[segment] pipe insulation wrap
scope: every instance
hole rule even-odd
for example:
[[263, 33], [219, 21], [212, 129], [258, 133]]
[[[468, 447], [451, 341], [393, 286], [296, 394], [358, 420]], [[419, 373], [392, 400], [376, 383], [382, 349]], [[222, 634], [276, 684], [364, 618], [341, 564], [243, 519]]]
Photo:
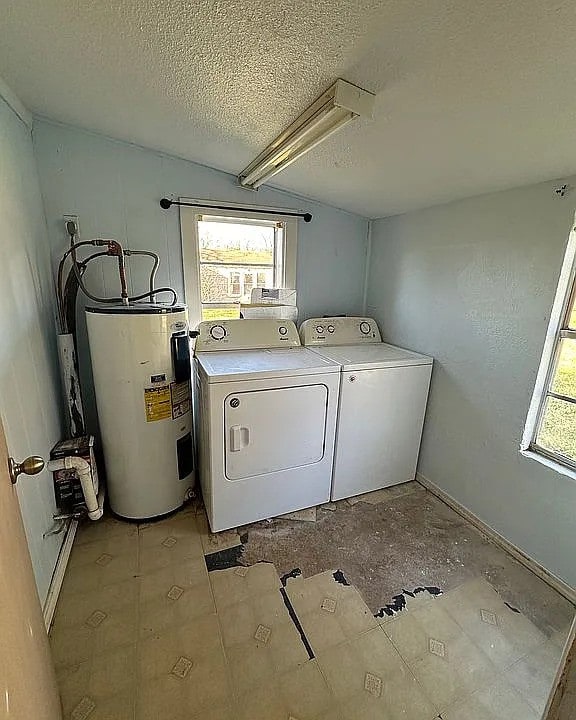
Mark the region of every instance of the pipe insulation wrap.
[[52, 460], [48, 462], [48, 469], [52, 471], [67, 469], [72, 469], [76, 471], [81, 485], [89, 516], [91, 520], [97, 520], [101, 518], [103, 514], [104, 493], [102, 488], [100, 492], [96, 482], [96, 488], [93, 479], [90, 465], [87, 461], [80, 457], [74, 456], [68, 456], [64, 458], [56, 460]]

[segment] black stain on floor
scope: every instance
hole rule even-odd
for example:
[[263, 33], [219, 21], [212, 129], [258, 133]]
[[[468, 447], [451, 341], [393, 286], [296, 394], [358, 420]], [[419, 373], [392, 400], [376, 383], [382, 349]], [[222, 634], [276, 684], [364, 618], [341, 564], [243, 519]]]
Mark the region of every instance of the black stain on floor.
[[350, 586], [350, 582], [347, 579], [342, 571], [343, 570], [338, 570], [333, 573], [333, 577], [335, 581], [345, 586]]
[[309, 659], [314, 659], [315, 656], [312, 648], [306, 636], [303, 628], [293, 607], [285, 587], [281, 587], [280, 592], [291, 619], [295, 626], [308, 653]]
[[437, 596], [442, 594], [442, 591], [437, 587], [431, 586], [429, 587], [418, 587], [411, 591], [404, 590], [399, 594], [392, 597], [392, 602], [381, 608], [375, 613], [375, 617], [393, 616], [397, 613], [405, 610], [407, 603], [406, 596], [413, 598], [422, 593], [427, 593], [433, 596]]
[[295, 579], [301, 576], [302, 572], [300, 568], [294, 568], [294, 569], [285, 574], [280, 577], [281, 582], [283, 587], [285, 587], [289, 579]]
[[234, 547], [226, 549], [205, 555], [205, 560], [207, 568], [209, 572], [216, 570], [221, 570], [244, 565], [240, 561], [244, 548], [242, 544]]

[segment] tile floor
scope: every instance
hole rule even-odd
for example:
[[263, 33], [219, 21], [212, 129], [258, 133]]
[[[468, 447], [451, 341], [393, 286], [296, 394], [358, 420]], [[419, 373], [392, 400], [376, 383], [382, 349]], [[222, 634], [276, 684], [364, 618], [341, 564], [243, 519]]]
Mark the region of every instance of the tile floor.
[[373, 720], [537, 720], [541, 717], [568, 628], [547, 636], [523, 614], [507, 605], [484, 577], [473, 578], [438, 596], [425, 592], [405, 594], [406, 606], [402, 611], [376, 618], [358, 591], [331, 567], [311, 577], [298, 576], [281, 580], [273, 563], [263, 562], [208, 571], [207, 567], [223, 567], [213, 559], [238, 557], [226, 554], [241, 543], [237, 531], [211, 535], [203, 511], [190, 508], [162, 522], [134, 525], [109, 518], [82, 526], [75, 543], [51, 632], [51, 641], [66, 719], [79, 720]]

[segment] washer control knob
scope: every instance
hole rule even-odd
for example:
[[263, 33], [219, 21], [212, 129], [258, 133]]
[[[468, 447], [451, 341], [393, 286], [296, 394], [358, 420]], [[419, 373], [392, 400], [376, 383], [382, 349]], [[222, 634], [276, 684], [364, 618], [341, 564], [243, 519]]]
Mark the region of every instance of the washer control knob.
[[286, 336], [288, 332], [288, 330], [286, 326], [280, 326], [278, 329], [279, 334], [283, 336]]
[[334, 333], [335, 329], [336, 328], [332, 325], [328, 325], [327, 329], [329, 333]]
[[371, 327], [369, 323], [364, 321], [362, 323], [361, 321], [359, 328], [361, 333], [365, 335], [368, 335], [371, 331]]
[[223, 339], [227, 333], [225, 328], [221, 325], [215, 325], [210, 328], [210, 335], [213, 339], [218, 341]]
[[323, 334], [324, 332], [324, 327], [321, 325], [317, 325], [316, 328], [316, 332], [319, 334]]

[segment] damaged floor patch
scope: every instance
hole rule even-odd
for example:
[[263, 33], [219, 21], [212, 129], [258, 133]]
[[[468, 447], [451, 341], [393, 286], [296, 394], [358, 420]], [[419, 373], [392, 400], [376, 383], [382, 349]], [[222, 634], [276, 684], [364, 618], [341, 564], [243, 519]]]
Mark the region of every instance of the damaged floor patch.
[[208, 571], [221, 570], [227, 569], [233, 567], [242, 566], [241, 558], [243, 553], [243, 545], [238, 545], [233, 547], [222, 550], [205, 555], [205, 560]]
[[375, 613], [375, 617], [383, 618], [384, 617], [393, 617], [396, 613], [401, 612], [407, 608], [408, 598], [414, 599], [421, 594], [427, 594], [432, 597], [435, 597], [442, 594], [442, 591], [436, 587], [417, 587], [412, 592], [404, 590], [399, 594], [392, 597], [392, 602], [382, 607]]
[[372, 613], [378, 613], [390, 603], [390, 598], [401, 589], [436, 587], [446, 592], [476, 577], [482, 577], [498, 590], [501, 597], [549, 634], [569, 623], [573, 612], [572, 605], [504, 551], [488, 540], [472, 525], [415, 481], [377, 491], [354, 499], [338, 501], [318, 506], [316, 523], [291, 521], [284, 518], [251, 524], [241, 529], [247, 536], [241, 563], [250, 565], [263, 559], [273, 562], [281, 576], [286, 576], [297, 567], [306, 578], [333, 568], [339, 568], [347, 580], [358, 589]]

